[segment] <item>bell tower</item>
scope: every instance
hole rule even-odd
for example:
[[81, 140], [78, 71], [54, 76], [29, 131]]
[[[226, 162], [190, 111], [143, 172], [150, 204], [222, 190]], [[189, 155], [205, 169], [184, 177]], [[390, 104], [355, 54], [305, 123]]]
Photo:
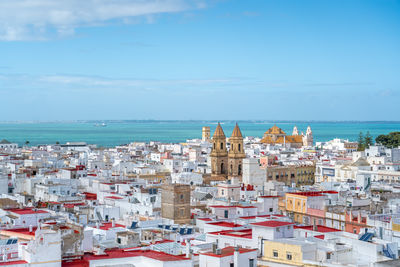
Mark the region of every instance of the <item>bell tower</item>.
[[218, 124], [212, 138], [212, 150], [210, 155], [211, 159], [211, 165], [212, 175], [217, 176], [222, 175], [226, 175], [227, 173], [228, 158], [227, 157], [228, 155], [226, 145], [226, 137], [220, 124], [219, 122]]
[[236, 125], [229, 140], [230, 144], [230, 149], [228, 155], [228, 173], [229, 177], [241, 177], [242, 175], [242, 164], [243, 158], [247, 157], [246, 156], [244, 150], [243, 141], [243, 137], [239, 127], [237, 123], [236, 124]]

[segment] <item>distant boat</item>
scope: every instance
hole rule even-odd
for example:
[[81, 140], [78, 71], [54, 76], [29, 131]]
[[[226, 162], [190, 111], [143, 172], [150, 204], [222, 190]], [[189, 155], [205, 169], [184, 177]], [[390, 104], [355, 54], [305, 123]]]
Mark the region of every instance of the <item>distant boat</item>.
[[107, 125], [107, 124], [103, 122], [104, 123], [97, 123], [93, 126], [100, 127], [106, 127]]

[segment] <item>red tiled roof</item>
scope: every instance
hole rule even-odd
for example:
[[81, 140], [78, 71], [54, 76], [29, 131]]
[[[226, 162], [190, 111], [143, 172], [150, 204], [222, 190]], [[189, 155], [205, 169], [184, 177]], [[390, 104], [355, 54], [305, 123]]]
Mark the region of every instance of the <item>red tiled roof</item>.
[[66, 208], [74, 208], [76, 206], [82, 206], [86, 204], [82, 202], [77, 202], [79, 203], [65, 203], [63, 206]]
[[109, 199], [119, 200], [124, 198], [123, 197], [113, 196], [108, 196], [104, 198]]
[[290, 225], [294, 225], [294, 223], [281, 221], [276, 221], [270, 220], [272, 221], [266, 221], [254, 223], [250, 223], [253, 225], [259, 226], [272, 227], [278, 227]]
[[212, 219], [210, 218], [197, 218], [198, 220], [207, 221], [212, 221]]
[[45, 213], [49, 213], [48, 212], [44, 210], [40, 210], [38, 209], [34, 210], [33, 208], [16, 208], [14, 209], [7, 209], [5, 210], [16, 214], [22, 215], [29, 214]]
[[85, 194], [85, 199], [88, 200], [97, 200], [97, 194], [88, 192], [83, 192], [84, 196]]
[[207, 234], [216, 235], [222, 235], [236, 237], [242, 238], [246, 238], [251, 239], [252, 237], [252, 229], [244, 229], [242, 230], [227, 230], [212, 232], [207, 233]]
[[241, 217], [238, 218], [242, 219], [254, 219], [257, 217], [255, 216], [245, 216]]
[[[327, 227], [322, 225], [318, 225], [317, 224], [316, 229], [317, 227], [316, 232], [326, 233], [333, 232], [340, 232], [342, 231], [334, 228]], [[309, 226], [294, 226], [294, 229], [300, 229], [309, 230], [313, 231], [313, 226], [311, 225]]]
[[13, 266], [24, 265], [28, 263], [29, 262], [27, 262], [23, 260], [17, 260], [19, 261], [14, 261], [0, 262], [0, 266], [11, 266], [11, 265]]
[[238, 227], [242, 227], [242, 225], [233, 223], [232, 222], [220, 221], [218, 222], [211, 222], [206, 224], [212, 225], [224, 227], [234, 228]]
[[112, 223], [110, 222], [108, 223], [103, 223], [99, 228], [103, 230], [110, 230], [108, 229], [119, 227], [125, 228], [125, 226], [120, 224], [116, 224], [114, 225], [116, 226], [112, 227]]

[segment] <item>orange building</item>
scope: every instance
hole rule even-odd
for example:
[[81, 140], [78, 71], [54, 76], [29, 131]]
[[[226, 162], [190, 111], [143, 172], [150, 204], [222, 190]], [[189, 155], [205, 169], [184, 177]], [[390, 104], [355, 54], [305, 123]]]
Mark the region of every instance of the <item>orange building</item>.
[[325, 200], [331, 198], [337, 198], [338, 192], [336, 191], [314, 191], [310, 192], [301, 192], [285, 193], [285, 210], [288, 215], [293, 218], [294, 222], [301, 224], [310, 225], [325, 225]]

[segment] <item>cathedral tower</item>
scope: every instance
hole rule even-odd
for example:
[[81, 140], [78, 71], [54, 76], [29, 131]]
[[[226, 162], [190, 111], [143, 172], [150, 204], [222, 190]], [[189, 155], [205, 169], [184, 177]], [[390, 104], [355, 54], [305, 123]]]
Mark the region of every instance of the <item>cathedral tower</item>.
[[305, 136], [304, 134], [303, 137], [303, 146], [305, 146], [312, 147], [313, 145], [313, 134], [310, 126], [308, 126], [306, 132]]
[[297, 126], [294, 126], [292, 134], [294, 136], [300, 135], [299, 134]]
[[227, 173], [228, 155], [226, 145], [226, 137], [220, 124], [219, 122], [212, 138], [212, 150], [210, 155], [211, 159], [211, 163], [212, 175], [218, 176], [219, 175], [226, 175]]
[[239, 127], [237, 123], [236, 125], [229, 140], [230, 144], [230, 149], [228, 155], [228, 173], [229, 177], [241, 177], [242, 173], [242, 164], [243, 158], [247, 157], [246, 156], [244, 150], [243, 141], [243, 137]]

